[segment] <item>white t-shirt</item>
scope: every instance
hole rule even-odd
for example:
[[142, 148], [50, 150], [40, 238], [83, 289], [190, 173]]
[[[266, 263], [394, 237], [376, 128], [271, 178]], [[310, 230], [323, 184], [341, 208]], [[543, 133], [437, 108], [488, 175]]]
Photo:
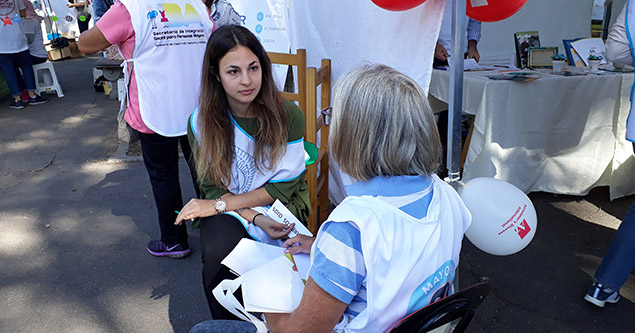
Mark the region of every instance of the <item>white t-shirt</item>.
[[22, 19], [19, 14], [19, 10], [25, 10], [25, 7], [21, 0], [0, 0], [0, 20], [0, 54], [10, 54], [22, 52], [28, 49], [28, 45], [27, 40], [22, 30]]

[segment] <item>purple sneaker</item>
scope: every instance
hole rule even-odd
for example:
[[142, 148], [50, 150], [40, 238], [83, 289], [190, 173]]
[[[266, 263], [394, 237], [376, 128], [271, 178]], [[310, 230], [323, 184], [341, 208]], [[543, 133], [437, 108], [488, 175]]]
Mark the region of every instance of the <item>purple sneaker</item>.
[[166, 257], [178, 259], [179, 258], [183, 258], [188, 256], [192, 253], [187, 243], [183, 244], [181, 243], [171, 246], [169, 246], [165, 243], [159, 240], [153, 240], [148, 243], [147, 250], [151, 255], [159, 257]]

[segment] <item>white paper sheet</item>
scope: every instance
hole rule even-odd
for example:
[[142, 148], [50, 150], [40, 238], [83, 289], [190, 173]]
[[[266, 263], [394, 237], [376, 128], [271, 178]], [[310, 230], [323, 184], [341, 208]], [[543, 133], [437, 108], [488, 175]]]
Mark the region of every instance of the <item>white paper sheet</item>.
[[246, 310], [250, 312], [289, 313], [293, 311], [301, 302], [304, 285], [300, 277], [296, 272], [292, 270], [292, 262], [285, 257], [280, 256], [264, 265], [259, 267], [251, 271], [246, 275], [242, 285], [243, 302]]
[[[284, 255], [284, 248], [259, 242], [245, 238], [240, 241], [230, 254], [225, 257], [221, 263], [226, 266], [239, 275], [243, 274], [275, 259]], [[293, 255], [299, 274], [303, 279], [307, 279], [310, 266], [310, 254], [301, 253]]]
[[299, 234], [307, 235], [312, 237], [313, 235], [279, 200], [276, 200], [267, 212], [268, 216], [277, 222], [284, 224], [288, 226], [295, 222], [294, 228], [289, 234], [289, 238], [295, 237]]

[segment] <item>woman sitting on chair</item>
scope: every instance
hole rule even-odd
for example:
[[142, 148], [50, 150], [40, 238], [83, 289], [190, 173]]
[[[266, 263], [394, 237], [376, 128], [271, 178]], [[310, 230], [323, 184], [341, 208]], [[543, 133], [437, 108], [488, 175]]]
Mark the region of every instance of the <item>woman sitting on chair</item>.
[[[271, 332], [309, 331], [314, 332], [348, 331], [353, 332], [385, 332], [404, 317], [427, 305], [443, 294], [452, 293], [452, 283], [458, 263], [463, 235], [471, 221], [471, 215], [454, 189], [433, 174], [440, 164], [441, 146], [433, 115], [424, 93], [412, 79], [387, 66], [375, 65], [355, 70], [342, 77], [335, 88], [333, 114], [329, 137], [332, 156], [343, 171], [359, 181], [347, 188], [348, 197], [334, 210], [320, 229], [315, 240], [301, 235], [288, 240], [284, 246], [297, 245], [290, 248], [295, 252], [312, 252], [312, 264], [300, 305], [290, 314], [265, 314]], [[255, 331], [253, 324], [245, 322], [209, 321], [196, 325], [191, 332], [220, 331]]]
[[203, 265], [203, 280], [205, 292], [213, 318], [236, 318], [218, 304], [212, 295], [212, 289], [222, 280], [237, 277], [220, 263], [242, 238], [250, 238], [260, 241], [281, 245], [282, 241], [273, 241], [286, 236], [292, 230], [262, 214], [277, 198], [302, 222], [306, 222], [310, 209], [307, 186], [305, 182], [305, 160], [303, 140], [305, 125], [303, 112], [293, 103], [282, 98], [273, 81], [271, 63], [264, 49], [255, 36], [246, 28], [234, 25], [227, 25], [221, 27], [213, 33], [208, 41], [203, 68], [200, 104], [189, 119], [188, 134], [194, 153], [202, 199], [193, 199], [184, 206], [177, 217], [176, 224], [198, 217]]

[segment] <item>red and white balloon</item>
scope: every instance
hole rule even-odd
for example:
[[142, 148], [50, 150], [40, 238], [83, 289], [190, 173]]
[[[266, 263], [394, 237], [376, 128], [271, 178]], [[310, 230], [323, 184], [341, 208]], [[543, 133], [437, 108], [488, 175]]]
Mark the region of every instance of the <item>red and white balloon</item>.
[[[522, 8], [527, 1], [528, 0], [467, 0], [467, 16], [468, 16], [478, 21], [485, 22], [494, 22], [503, 20], [512, 16]], [[450, 2], [454, 0], [446, 0]]]
[[[376, 5], [384, 9], [392, 11], [403, 11], [411, 9], [420, 5], [427, 0], [372, 0]], [[452, 0], [447, 0], [450, 1]]]
[[483, 251], [495, 255], [509, 255], [519, 252], [529, 244], [535, 235], [537, 227], [537, 217], [535, 209], [529, 198], [518, 188], [504, 181], [491, 178], [480, 177], [468, 181], [459, 191], [461, 198], [472, 215], [472, 223], [464, 235], [478, 248]]

